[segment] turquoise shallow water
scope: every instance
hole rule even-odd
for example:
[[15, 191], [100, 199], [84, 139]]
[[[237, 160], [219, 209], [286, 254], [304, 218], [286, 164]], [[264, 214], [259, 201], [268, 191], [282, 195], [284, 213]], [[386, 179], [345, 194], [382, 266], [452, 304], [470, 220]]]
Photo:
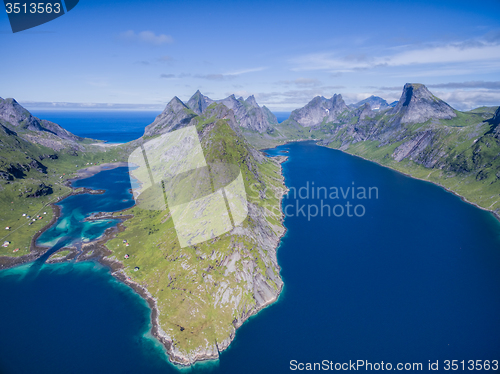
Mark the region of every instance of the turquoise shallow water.
[[85, 221], [92, 213], [103, 212], [113, 212], [128, 208], [134, 205], [134, 200], [130, 191], [131, 185], [127, 166], [103, 171], [89, 178], [78, 180], [73, 183], [73, 187], [86, 187], [96, 190], [104, 190], [104, 194], [83, 194], [70, 196], [57, 204], [61, 207], [61, 215], [56, 223], [38, 238], [37, 245], [53, 247], [44, 258], [63, 246], [78, 245], [101, 237], [105, 230], [116, 225], [119, 221], [115, 219], [108, 219]]
[[[284, 222], [288, 230], [278, 250], [278, 258], [285, 287], [279, 301], [252, 318], [239, 329], [235, 340], [216, 364], [198, 365], [187, 371], [221, 373], [285, 373], [290, 371], [290, 360], [305, 362], [364, 360], [391, 363], [421, 362], [426, 367], [428, 360], [441, 360], [440, 371], [444, 373], [443, 360], [495, 360], [500, 356], [500, 224], [491, 214], [463, 202], [457, 197], [432, 184], [413, 179], [364, 160], [305, 142], [281, 146], [267, 153], [283, 155], [285, 150], [289, 159], [283, 166], [287, 186], [298, 189], [307, 185], [344, 188], [352, 186], [378, 187], [378, 198], [362, 200], [350, 197], [322, 203], [363, 205], [366, 213], [361, 217], [320, 217], [288, 216]], [[165, 360], [162, 348], [144, 336], [149, 329], [149, 309], [139, 296], [127, 287], [114, 280], [107, 269], [92, 263], [27, 266], [0, 272], [0, 320], [10, 322], [3, 326], [0, 341], [0, 373], [167, 373], [177, 371]], [[116, 169], [113, 173], [103, 172], [94, 179], [110, 186], [116, 181], [125, 180], [126, 170]], [[297, 199], [290, 196], [283, 201], [284, 206], [321, 204], [317, 198]], [[69, 202], [84, 215], [93, 209], [77, 201]], [[117, 183], [116, 195], [126, 195], [127, 185]], [[109, 199], [102, 196], [101, 206], [113, 207]], [[124, 199], [113, 199], [117, 205]]]

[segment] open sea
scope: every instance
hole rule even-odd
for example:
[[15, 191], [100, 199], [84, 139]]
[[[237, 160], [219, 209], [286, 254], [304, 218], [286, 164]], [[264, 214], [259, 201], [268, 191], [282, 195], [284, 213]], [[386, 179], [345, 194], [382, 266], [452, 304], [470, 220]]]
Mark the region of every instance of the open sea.
[[111, 143], [122, 143], [131, 141], [137, 139], [143, 135], [145, 127], [153, 122], [155, 118], [161, 111], [108, 111], [104, 110], [96, 111], [83, 111], [61, 110], [56, 111], [40, 110], [34, 110], [30, 112], [38, 118], [51, 121], [59, 125], [78, 136], [101, 140], [105, 140]]
[[[285, 221], [287, 232], [278, 249], [278, 260], [285, 286], [278, 301], [247, 321], [237, 332], [235, 340], [216, 362], [198, 364], [182, 371], [210, 373], [290, 373], [290, 360], [299, 363], [329, 361], [340, 364], [358, 360], [391, 365], [421, 363], [424, 372], [428, 372], [428, 364], [438, 362], [438, 372], [447, 372], [444, 360], [494, 360], [500, 360], [500, 222], [490, 213], [463, 202], [460, 198], [435, 185], [408, 177], [368, 161], [306, 141], [281, 146], [266, 152], [270, 155], [286, 155], [290, 158], [283, 164], [286, 185], [291, 189], [282, 204], [288, 215]], [[151, 324], [149, 307], [133, 290], [113, 278], [107, 268], [93, 262], [73, 264], [28, 264], [0, 272], [0, 373], [176, 373], [179, 369], [168, 363], [162, 346], [149, 336]], [[78, 182], [79, 186], [106, 189], [105, 195], [92, 195], [92, 204], [103, 205], [111, 212], [132, 203], [129, 196], [130, 182], [126, 168], [116, 168]], [[93, 210], [87, 208], [89, 195], [77, 195], [61, 202], [64, 217], [72, 224], [48, 231], [41, 239], [54, 246], [60, 238], [75, 240], [98, 237], [104, 230], [98, 226], [94, 232], [80, 222]], [[318, 194], [317, 187], [337, 188], [339, 199]], [[314, 206], [324, 210], [314, 216]], [[364, 200], [360, 187], [367, 191]]]

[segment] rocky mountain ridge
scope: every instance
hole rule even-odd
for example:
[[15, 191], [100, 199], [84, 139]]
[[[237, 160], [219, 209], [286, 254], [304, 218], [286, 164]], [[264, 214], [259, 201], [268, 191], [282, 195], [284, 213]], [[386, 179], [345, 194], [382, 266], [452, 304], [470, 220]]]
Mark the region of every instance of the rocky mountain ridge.
[[239, 127], [244, 129], [261, 133], [268, 131], [273, 126], [278, 124], [276, 117], [266, 106], [260, 107], [257, 103], [254, 96], [249, 96], [245, 101], [242, 97], [237, 98], [233, 94], [222, 100], [213, 100], [203, 94], [198, 90], [188, 101], [187, 103], [183, 103], [178, 97], [174, 97], [167, 105], [160, 115], [157, 116], [154, 122], [146, 127], [145, 135], [148, 136], [172, 131], [179, 127], [186, 126], [198, 116], [202, 115], [213, 104], [222, 104], [233, 112], [234, 116]]
[[318, 125], [322, 123], [336, 122], [340, 114], [349, 110], [342, 97], [340, 94], [334, 94], [330, 100], [318, 95], [302, 108], [294, 110], [287, 121], [294, 121], [304, 127], [310, 127]]
[[296, 111], [307, 114], [298, 120], [293, 116], [276, 128], [282, 134], [286, 134], [289, 139], [317, 139], [320, 144], [358, 155], [412, 175], [417, 174], [426, 179], [447, 187], [484, 208], [500, 212], [500, 108], [481, 108], [467, 112], [459, 112], [434, 95], [422, 84], [409, 83], [404, 86], [400, 99], [394, 107], [379, 111], [372, 111], [368, 102], [358, 108], [345, 110], [332, 120], [325, 114], [323, 118], [317, 114], [323, 112], [324, 100], [315, 98], [303, 108]]
[[60, 126], [50, 121], [40, 119], [34, 116], [14, 99], [0, 99], [0, 179], [11, 181], [15, 179], [24, 178], [26, 174], [33, 170], [43, 174], [47, 173], [47, 163], [58, 158], [63, 153], [75, 156], [80, 152], [94, 148], [89, 144], [102, 141], [81, 138], [64, 129]]
[[80, 144], [84, 139], [71, 133], [60, 126], [50, 121], [40, 119], [34, 116], [19, 104], [16, 100], [11, 98], [5, 99], [0, 98], [0, 125], [24, 139], [37, 144], [43, 145], [57, 151], [66, 148], [81, 149]]
[[265, 106], [260, 107], [253, 95], [249, 96], [246, 100], [242, 97], [236, 98], [236, 95], [231, 95], [224, 99], [220, 100], [213, 100], [203, 94], [198, 90], [189, 100], [186, 105], [197, 114], [202, 114], [209, 105], [213, 103], [221, 103], [233, 111], [238, 124], [243, 128], [261, 133], [267, 131], [269, 128], [278, 123], [275, 115]]

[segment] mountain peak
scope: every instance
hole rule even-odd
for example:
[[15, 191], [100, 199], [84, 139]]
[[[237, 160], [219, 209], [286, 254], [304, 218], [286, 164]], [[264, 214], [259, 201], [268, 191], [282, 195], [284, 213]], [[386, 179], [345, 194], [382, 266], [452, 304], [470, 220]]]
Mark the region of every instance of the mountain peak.
[[149, 125], [145, 128], [145, 135], [149, 136], [166, 133], [182, 127], [188, 126], [193, 118], [198, 116], [175, 95], [174, 98], [168, 103], [163, 111], [155, 118], [154, 122]]
[[241, 98], [237, 99], [234, 94], [233, 94], [222, 100], [217, 100], [218, 103], [223, 103], [225, 106], [233, 111], [238, 122], [241, 127], [261, 133], [267, 130], [273, 124], [277, 124], [277, 118], [269, 110], [261, 108], [256, 101], [253, 95], [249, 96], [245, 101]]
[[176, 96], [175, 95], [173, 99], [172, 97], [172, 100], [167, 104], [169, 105], [180, 104], [178, 105], [187, 106]]
[[432, 94], [425, 85], [416, 83], [407, 83], [405, 85], [400, 99], [396, 106], [391, 110], [391, 114], [401, 114], [401, 123], [423, 123], [430, 119], [450, 119], [456, 117], [455, 110], [445, 102]]
[[192, 97], [191, 97], [187, 103], [187, 106], [191, 109], [196, 113], [199, 114], [203, 113], [208, 106], [214, 102], [213, 100], [204, 95], [203, 95], [198, 89]]
[[0, 125], [6, 129], [32, 143], [36, 143], [56, 150], [60, 150], [67, 147], [79, 150], [80, 146], [77, 142], [83, 139], [75, 135], [64, 129], [60, 126], [50, 121], [40, 119], [34, 116], [13, 98], [4, 99], [0, 98]]
[[380, 97], [373, 95], [371, 95], [371, 96], [354, 104], [350, 106], [354, 108], [358, 108], [360, 107], [366, 103], [369, 103], [371, 108], [376, 111], [378, 110], [382, 110], [389, 107], [389, 105], [386, 100]]
[[249, 96], [245, 101], [248, 104], [254, 107], [259, 107], [255, 98], [254, 95]]
[[40, 124], [37, 118], [31, 115], [30, 112], [20, 105], [15, 99], [11, 98], [5, 99], [0, 99], [0, 120], [3, 120], [9, 123], [15, 127], [20, 127], [20, 128], [32, 131], [44, 131]]

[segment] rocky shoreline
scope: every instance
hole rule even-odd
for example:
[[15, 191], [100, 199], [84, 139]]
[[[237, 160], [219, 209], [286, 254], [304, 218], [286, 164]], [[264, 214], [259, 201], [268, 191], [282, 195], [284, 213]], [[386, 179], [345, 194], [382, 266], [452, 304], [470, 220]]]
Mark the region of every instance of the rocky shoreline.
[[59, 218], [61, 214], [61, 208], [55, 204], [70, 196], [87, 193], [97, 194], [101, 194], [105, 192], [104, 190], [94, 190], [87, 188], [75, 188], [71, 186], [74, 181], [90, 177], [100, 172], [100, 171], [113, 169], [119, 167], [128, 166], [128, 162], [118, 162], [116, 163], [108, 163], [78, 170], [77, 172], [78, 176], [67, 180], [63, 183], [72, 190], [69, 194], [59, 197], [56, 201], [49, 204], [53, 211], [53, 217], [47, 224], [32, 237], [30, 245], [30, 252], [26, 255], [18, 257], [0, 256], [0, 270], [10, 268], [34, 261], [46, 253], [50, 248], [38, 246], [36, 244], [37, 239], [55, 223]]
[[[214, 350], [200, 350], [188, 356], [184, 355], [172, 344], [172, 340], [161, 327], [159, 321], [159, 314], [157, 306], [157, 299], [151, 295], [146, 287], [130, 279], [123, 271], [124, 266], [122, 262], [108, 257], [114, 254], [104, 244], [114, 238], [118, 233], [125, 231], [124, 221], [132, 217], [132, 215], [121, 216], [117, 218], [115, 214], [120, 212], [98, 212], [86, 218], [86, 221], [107, 218], [112, 218], [121, 221], [115, 226], [106, 230], [101, 238], [88, 243], [82, 244], [81, 248], [64, 248], [60, 250], [71, 250], [67, 256], [48, 260], [47, 263], [61, 263], [71, 261], [79, 262], [86, 261], [96, 261], [109, 268], [114, 277], [129, 286], [148, 303], [151, 310], [152, 334], [166, 349], [172, 363], [184, 366], [190, 366], [197, 362], [218, 359], [221, 352], [228, 348], [235, 337], [236, 331], [246, 321], [261, 310], [277, 301], [284, 285], [280, 284], [275, 297], [268, 300], [254, 309], [243, 315], [233, 323], [234, 329], [230, 336], [221, 343], [216, 343]], [[54, 211], [54, 216], [50, 222], [32, 238], [30, 254], [19, 258], [4, 257], [0, 259], [10, 259], [6, 264], [0, 263], [0, 269], [11, 267], [33, 261], [46, 253], [49, 248], [36, 246], [36, 241], [40, 235], [52, 226], [61, 215], [61, 208], [53, 203], [51, 205]], [[77, 177], [67, 181], [70, 188], [73, 181], [89, 177], [103, 170], [110, 169], [109, 163], [86, 169]], [[57, 200], [59, 201], [70, 196], [85, 193], [104, 193], [104, 191], [84, 189], [75, 191]], [[287, 230], [285, 226], [283, 233], [279, 236], [274, 244], [275, 252]], [[285, 156], [278, 156], [274, 158], [280, 163], [280, 170], [282, 174], [282, 164], [289, 158]], [[284, 192], [280, 199], [279, 206], [281, 207], [282, 200], [288, 189], [283, 181]], [[127, 163], [112, 164], [113, 168], [128, 165]], [[284, 215], [281, 211], [281, 222], [284, 222]]]
[[[179, 352], [172, 343], [172, 339], [162, 330], [158, 320], [157, 300], [148, 292], [146, 288], [126, 278], [125, 274], [119, 268], [113, 275], [128, 284], [142, 297], [147, 301], [152, 311], [151, 317], [152, 323], [152, 335], [163, 344], [166, 349], [172, 363], [184, 366], [189, 366], [201, 361], [217, 360], [220, 354], [230, 346], [236, 335], [237, 329], [243, 325], [249, 318], [255, 315], [260, 311], [278, 300], [284, 285], [280, 285], [275, 297], [260, 305], [255, 309], [238, 319], [233, 323], [234, 329], [230, 336], [222, 342], [215, 344], [216, 350], [200, 350], [189, 357]], [[279, 236], [274, 244], [274, 248], [276, 253], [282, 238], [286, 235], [287, 230], [285, 226], [283, 233]], [[289, 158], [286, 156], [276, 156], [275, 159], [279, 162], [281, 175], [283, 175], [282, 164]], [[289, 191], [283, 181], [284, 192], [280, 199], [279, 203], [280, 209], [284, 195]], [[283, 223], [285, 216], [281, 211], [281, 222]]]

